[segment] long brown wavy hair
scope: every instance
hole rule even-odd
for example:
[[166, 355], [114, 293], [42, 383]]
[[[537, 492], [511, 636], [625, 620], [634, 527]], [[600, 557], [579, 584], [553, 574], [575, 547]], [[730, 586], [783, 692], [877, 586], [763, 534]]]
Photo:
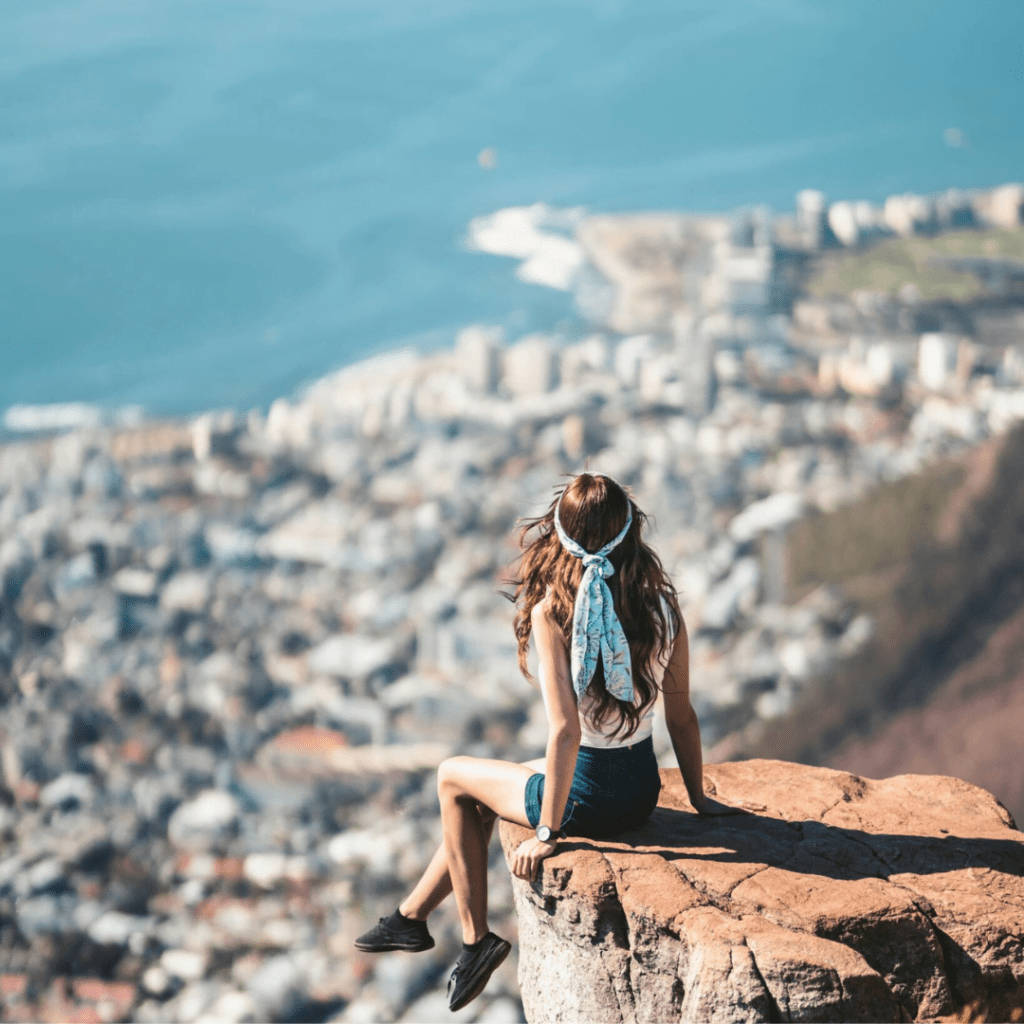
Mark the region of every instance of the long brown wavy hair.
[[[594, 700], [592, 719], [599, 726], [617, 714], [621, 720], [612, 735], [628, 739], [636, 730], [645, 712], [656, 698], [657, 686], [653, 671], [654, 656], [665, 657], [671, 637], [677, 634], [683, 621], [676, 594], [657, 554], [640, 536], [647, 518], [617, 482], [605, 476], [582, 473], [560, 490], [544, 515], [523, 521], [518, 544], [523, 550], [516, 574], [508, 581], [516, 585], [514, 627], [518, 642], [518, 664], [526, 679], [537, 685], [527, 666], [532, 610], [550, 591], [552, 615], [561, 628], [568, 645], [571, 639], [574, 604], [584, 570], [583, 563], [563, 547], [554, 528], [554, 512], [557, 505], [563, 531], [590, 553], [612, 540], [624, 526], [631, 508], [633, 521], [624, 539], [607, 555], [616, 571], [607, 581], [630, 650], [635, 703], [618, 700], [607, 691], [601, 657], [587, 691]], [[536, 538], [527, 544], [527, 534], [537, 529]], [[672, 622], [667, 622], [662, 597]]]

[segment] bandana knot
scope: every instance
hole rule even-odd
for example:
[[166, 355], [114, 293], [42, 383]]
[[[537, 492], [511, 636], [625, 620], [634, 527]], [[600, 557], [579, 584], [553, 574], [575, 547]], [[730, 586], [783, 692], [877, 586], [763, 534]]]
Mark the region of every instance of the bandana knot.
[[594, 568], [601, 574], [602, 578], [608, 579], [614, 574], [615, 570], [610, 560], [605, 556], [587, 553], [582, 560], [585, 569]]

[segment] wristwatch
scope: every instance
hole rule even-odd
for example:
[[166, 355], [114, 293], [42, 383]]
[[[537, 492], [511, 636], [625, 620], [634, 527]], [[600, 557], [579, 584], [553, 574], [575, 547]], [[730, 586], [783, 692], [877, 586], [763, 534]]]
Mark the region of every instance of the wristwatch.
[[554, 830], [545, 825], [539, 825], [534, 833], [540, 842], [548, 843], [555, 839], [565, 838], [566, 833], [562, 830]]

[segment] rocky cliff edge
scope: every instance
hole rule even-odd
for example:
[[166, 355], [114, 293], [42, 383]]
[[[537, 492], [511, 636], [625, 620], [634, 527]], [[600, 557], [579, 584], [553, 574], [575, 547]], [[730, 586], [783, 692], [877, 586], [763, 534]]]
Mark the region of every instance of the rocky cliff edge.
[[[770, 1021], [920, 1021], [958, 1013], [965, 1004], [1010, 1007], [1024, 1003], [1024, 838], [1005, 809], [987, 792], [950, 777], [907, 775], [875, 782], [842, 772], [777, 761], [755, 760], [706, 767], [706, 788], [725, 801], [754, 808], [753, 814], [707, 819], [692, 813], [678, 770], [663, 770], [661, 803], [644, 827], [606, 840], [566, 839], [532, 885], [513, 878], [520, 933], [519, 982], [529, 1022]], [[531, 831], [503, 821], [500, 836], [507, 856]]]

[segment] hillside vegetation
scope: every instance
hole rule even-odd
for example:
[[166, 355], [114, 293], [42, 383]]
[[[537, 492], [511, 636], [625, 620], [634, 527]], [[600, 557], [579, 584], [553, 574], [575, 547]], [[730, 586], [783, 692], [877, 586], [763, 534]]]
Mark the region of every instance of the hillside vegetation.
[[976, 275], [941, 265], [944, 257], [997, 257], [1024, 260], [1024, 228], [1011, 230], [964, 230], [933, 237], [887, 238], [868, 248], [852, 252], [824, 252], [806, 284], [807, 293], [819, 298], [847, 297], [859, 290], [884, 292], [896, 296], [904, 285], [915, 285], [922, 300], [968, 302], [984, 295], [986, 291]]
[[787, 554], [787, 577], [792, 596], [799, 596], [822, 583], [841, 584], [898, 566], [916, 551], [924, 537], [933, 535], [954, 491], [964, 480], [966, 469], [962, 462], [948, 461], [929, 467], [919, 474], [877, 487], [856, 503], [841, 507], [829, 514], [813, 516], [798, 522], [791, 536]]

